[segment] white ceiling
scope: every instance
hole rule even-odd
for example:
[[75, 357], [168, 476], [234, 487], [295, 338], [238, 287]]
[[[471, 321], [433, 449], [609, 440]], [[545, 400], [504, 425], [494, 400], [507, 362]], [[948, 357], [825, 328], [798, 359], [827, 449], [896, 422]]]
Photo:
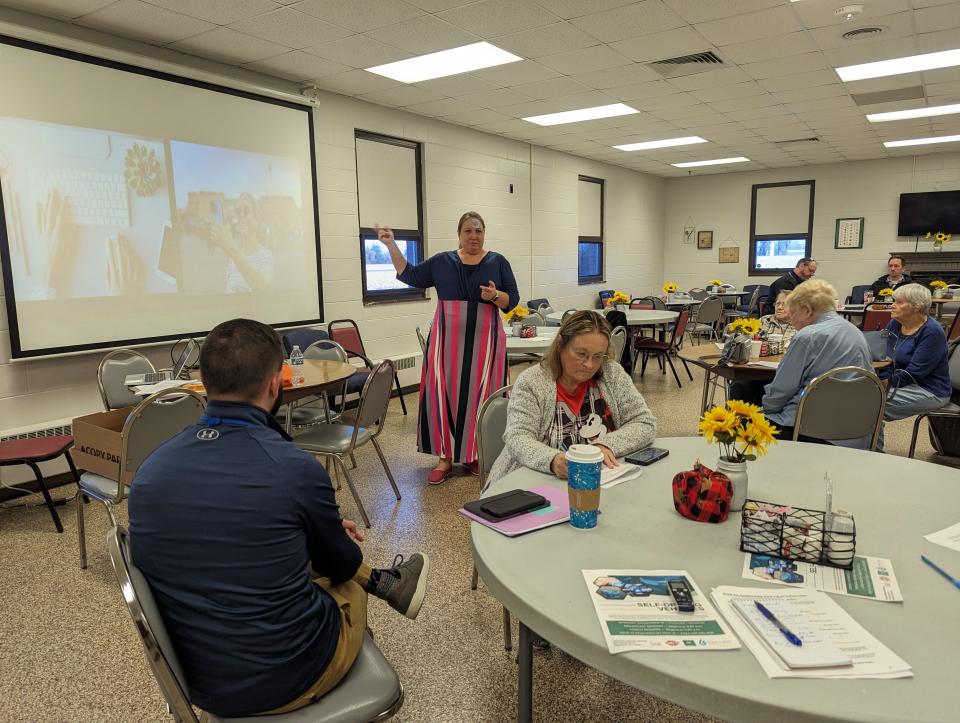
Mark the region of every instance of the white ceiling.
[[[844, 0], [459, 0], [0, 0], [0, 4], [294, 81], [312, 83], [327, 90], [661, 176], [687, 175], [669, 163], [743, 155], [752, 163], [699, 169], [699, 174], [944, 152], [950, 145], [885, 150], [881, 141], [960, 133], [960, 115], [878, 124], [867, 123], [865, 113], [960, 102], [960, 67], [842, 84], [833, 67], [960, 47], [960, 0], [859, 0], [864, 12], [848, 23], [833, 15]], [[523, 56], [522, 62], [408, 86], [364, 71], [366, 67], [483, 40]], [[520, 117], [618, 102], [628, 103], [641, 112], [630, 116], [549, 127], [528, 124]], [[646, 62], [708, 50], [716, 51], [725, 64], [711, 71], [664, 81]], [[690, 135], [702, 135], [709, 144], [627, 153], [611, 145]], [[921, 99], [858, 106], [851, 95], [919, 86], [925, 91]], [[843, 40], [841, 33], [864, 26], [880, 26], [884, 31], [873, 39]], [[821, 142], [782, 146], [775, 142], [813, 136]]]

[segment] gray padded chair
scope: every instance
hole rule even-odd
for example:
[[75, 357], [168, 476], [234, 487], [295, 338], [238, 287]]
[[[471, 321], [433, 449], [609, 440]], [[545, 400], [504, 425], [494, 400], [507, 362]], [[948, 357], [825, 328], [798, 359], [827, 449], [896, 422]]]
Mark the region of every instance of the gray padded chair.
[[611, 339], [611, 360], [618, 362], [621, 360], [622, 354], [627, 341], [627, 329], [622, 326], [618, 326], [612, 330]]
[[139, 404], [141, 397], [133, 393], [124, 383], [125, 378], [132, 374], [155, 373], [156, 369], [147, 357], [137, 351], [126, 349], [120, 349], [108, 353], [100, 362], [98, 366], [97, 375], [98, 386], [105, 410], [109, 411]]
[[710, 297], [705, 289], [700, 287], [694, 287], [689, 290], [688, 293], [691, 298], [697, 301], [703, 301]]
[[[487, 477], [494, 463], [505, 447], [504, 436], [507, 418], [508, 398], [512, 385], [507, 385], [495, 391], [483, 402], [478, 411], [475, 433], [478, 456], [478, 465], [481, 495], [488, 485]], [[503, 615], [504, 645], [506, 650], [512, 649], [510, 612], [504, 606]], [[472, 574], [471, 589], [476, 590], [478, 585], [478, 572], [474, 564]]]
[[561, 319], [561, 323], [564, 321], [571, 315], [577, 311], [577, 309], [573, 308], [575, 309], [569, 309], [564, 312], [563, 313]]
[[725, 316], [728, 321], [732, 321], [738, 318], [744, 318], [754, 316], [758, 305], [758, 301], [761, 291], [761, 286], [757, 285], [753, 290], [745, 311], [735, 307], [725, 311]]
[[698, 345], [702, 335], [706, 335], [708, 339], [716, 338], [718, 322], [723, 318], [724, 312], [722, 299], [718, 297], [712, 297], [703, 301], [695, 311], [695, 315], [687, 329], [687, 333], [692, 337], [695, 335]]
[[76, 499], [80, 562], [81, 569], [87, 568], [83, 495], [105, 504], [112, 528], [118, 524], [112, 508], [124, 500], [135, 473], [144, 460], [161, 444], [188, 426], [197, 422], [205, 408], [205, 399], [195, 392], [181, 388], [163, 390], [144, 398], [128, 416], [123, 426], [119, 468], [119, 482], [90, 472], [84, 472], [80, 477]]
[[[960, 405], [954, 402], [950, 402], [945, 406], [933, 411], [919, 414], [914, 423], [908, 457], [912, 458], [914, 455], [920, 424], [923, 419], [929, 417], [952, 418], [956, 419], [960, 418]], [[952, 388], [955, 395], [960, 389], [960, 345], [954, 345], [949, 351], [948, 364], [948, 370]]]
[[881, 381], [873, 372], [854, 366], [847, 366], [832, 369], [816, 377], [807, 384], [797, 409], [793, 438], [794, 442], [801, 435], [827, 440], [839, 440], [852, 439], [872, 435], [870, 450], [876, 449], [883, 418], [886, 399], [886, 392]]
[[322, 424], [308, 429], [293, 440], [299, 447], [313, 454], [332, 458], [338, 473], [343, 473], [366, 526], [370, 528], [370, 521], [344, 462], [344, 458], [352, 455], [356, 448], [370, 442], [375, 449], [398, 501], [401, 495], [377, 438], [382, 431], [390, 400], [395, 370], [395, 364], [388, 359], [382, 361], [373, 368], [364, 384], [353, 425], [341, 424]]
[[[356, 723], [387, 720], [403, 706], [404, 690], [396, 672], [367, 634], [359, 655], [349, 672], [337, 686], [315, 703], [287, 714], [236, 718], [223, 718], [207, 714], [204, 719], [212, 723], [320, 723]], [[148, 582], [132, 561], [127, 530], [115, 526], [107, 534], [107, 549], [124, 600], [144, 649], [149, 664], [166, 702], [169, 714], [179, 723], [200, 723], [197, 715], [188, 698], [186, 680]]]
[[[329, 392], [325, 392], [319, 397], [309, 397], [296, 403], [287, 406], [283, 412], [278, 412], [278, 416], [285, 417], [284, 422], [289, 430], [294, 427], [307, 427], [322, 423], [331, 423], [330, 404]], [[345, 350], [337, 343], [328, 339], [318, 339], [303, 350], [304, 359], [340, 361], [348, 364], [348, 356]], [[339, 393], [341, 400], [345, 399], [346, 391], [346, 380], [341, 389], [333, 394], [334, 400]], [[316, 401], [322, 401], [323, 407], [316, 406]]]

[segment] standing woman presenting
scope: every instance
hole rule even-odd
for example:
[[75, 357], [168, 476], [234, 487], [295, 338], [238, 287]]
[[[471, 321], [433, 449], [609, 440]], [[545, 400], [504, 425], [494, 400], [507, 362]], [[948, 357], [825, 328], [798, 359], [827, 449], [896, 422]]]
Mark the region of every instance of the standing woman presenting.
[[465, 465], [473, 474], [477, 474], [477, 454], [474, 434], [478, 408], [491, 394], [506, 383], [506, 343], [500, 312], [511, 309], [519, 303], [517, 284], [509, 262], [500, 253], [484, 250], [485, 223], [478, 213], [471, 211], [462, 216], [458, 225], [459, 247], [457, 251], [441, 252], [415, 266], [409, 264], [397, 246], [391, 228], [376, 226], [378, 238], [388, 249], [399, 280], [416, 288], [436, 287], [438, 299], [421, 378], [418, 424], [418, 450], [424, 453], [435, 454], [440, 458], [426, 480], [431, 484], [439, 484], [451, 476], [454, 461]]

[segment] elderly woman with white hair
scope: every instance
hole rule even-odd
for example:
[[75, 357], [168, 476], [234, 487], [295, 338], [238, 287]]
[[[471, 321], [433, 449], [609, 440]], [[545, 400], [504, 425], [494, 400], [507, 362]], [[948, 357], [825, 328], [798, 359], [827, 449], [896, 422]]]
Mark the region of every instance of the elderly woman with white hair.
[[[796, 287], [785, 300], [790, 323], [797, 330], [778, 368], [773, 381], [766, 386], [762, 402], [763, 410], [768, 419], [781, 428], [780, 439], [791, 439], [800, 398], [807, 384], [818, 376], [834, 368], [848, 366], [871, 370], [872, 366], [868, 345], [861, 331], [836, 313], [837, 292], [830, 283], [818, 279], [811, 279]], [[835, 445], [867, 449], [871, 441], [869, 436], [848, 440], [830, 440]]]
[[939, 323], [929, 316], [931, 304], [931, 292], [921, 284], [911, 283], [894, 289], [891, 320], [887, 326], [887, 355], [893, 362], [878, 374], [889, 388], [884, 418], [888, 421], [901, 419], [940, 408], [949, 402], [952, 390], [948, 367], [948, 349], [946, 337]]

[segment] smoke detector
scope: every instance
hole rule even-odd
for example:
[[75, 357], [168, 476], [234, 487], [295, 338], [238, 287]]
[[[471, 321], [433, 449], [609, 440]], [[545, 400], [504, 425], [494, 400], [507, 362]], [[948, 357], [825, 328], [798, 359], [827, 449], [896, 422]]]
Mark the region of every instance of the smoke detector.
[[845, 21], [850, 21], [858, 15], [862, 14], [864, 8], [862, 4], [854, 4], [840, 7], [835, 10], [834, 15], [841, 18]]

